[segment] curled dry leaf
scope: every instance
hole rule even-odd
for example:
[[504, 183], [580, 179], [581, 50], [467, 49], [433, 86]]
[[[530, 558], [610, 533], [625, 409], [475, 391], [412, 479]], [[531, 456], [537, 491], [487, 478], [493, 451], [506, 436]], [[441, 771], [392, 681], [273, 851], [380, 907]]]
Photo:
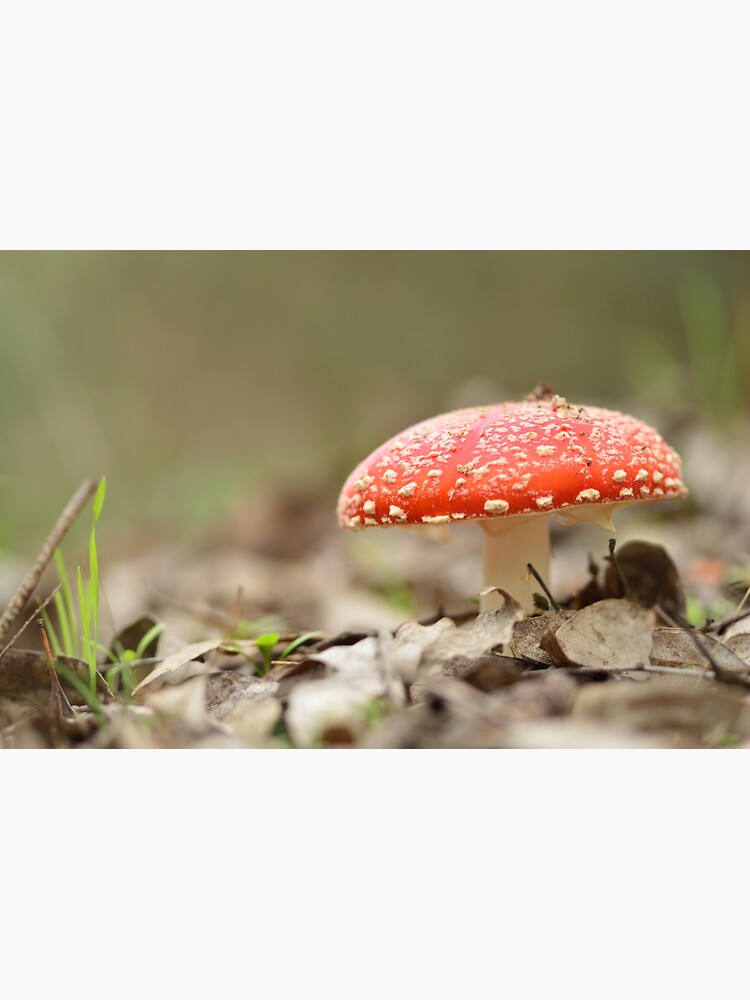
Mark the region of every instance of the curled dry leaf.
[[574, 614], [570, 611], [558, 611], [522, 619], [514, 624], [511, 642], [514, 651], [519, 656], [539, 664], [550, 665], [558, 661], [540, 646], [540, 641], [545, 632], [550, 628], [553, 633]]
[[619, 599], [604, 599], [577, 612], [551, 635], [549, 629], [542, 641], [545, 649], [567, 664], [603, 670], [632, 668], [649, 662], [655, 618], [654, 612], [628, 601]]
[[569, 608], [580, 609], [604, 599], [624, 597], [646, 607], [659, 606], [672, 617], [684, 617], [685, 599], [683, 587], [676, 566], [663, 546], [642, 541], [630, 541], [616, 548], [613, 557], [605, 556], [605, 570], [600, 576], [600, 566], [591, 559], [589, 566], [590, 578], [582, 589], [572, 596], [566, 603]]
[[460, 672], [462, 661], [470, 661], [511, 644], [514, 624], [522, 618], [523, 612], [520, 604], [505, 592], [500, 591], [506, 602], [500, 607], [479, 615], [468, 629], [458, 628], [451, 619], [444, 618], [432, 625], [424, 626], [414, 622], [406, 622], [397, 630], [393, 642], [393, 655], [401, 665], [403, 679], [409, 683], [426, 674], [439, 674], [445, 666], [450, 665], [452, 672]]
[[153, 686], [156, 681], [176, 684], [195, 676], [211, 672], [213, 668], [198, 659], [222, 645], [223, 640], [219, 638], [190, 644], [184, 647], [178, 652], [162, 660], [135, 688], [134, 695], [140, 692], [147, 686]]
[[513, 625], [523, 615], [520, 605], [508, 596], [504, 606], [479, 615], [468, 629], [458, 628], [450, 618], [442, 618], [433, 624], [425, 626], [413, 621], [404, 622], [393, 635], [383, 629], [377, 636], [364, 638], [351, 646], [332, 646], [320, 652], [310, 653], [309, 659], [324, 663], [337, 673], [352, 677], [368, 675], [394, 675], [408, 685], [424, 674], [439, 673], [445, 665], [452, 664], [455, 668], [459, 660], [472, 660], [490, 653], [493, 649], [507, 645], [511, 641]]
[[[685, 595], [676, 566], [663, 546], [642, 541], [629, 541], [616, 549], [605, 570], [604, 592], [607, 596], [616, 597], [624, 596], [635, 603], [648, 607], [660, 606], [672, 617], [682, 617], [685, 612]], [[624, 595], [620, 576], [626, 586]]]
[[459, 671], [463, 662], [471, 662], [510, 642], [513, 625], [522, 615], [522, 608], [510, 595], [504, 594], [505, 604], [478, 616], [469, 628], [461, 629], [449, 618], [442, 618], [430, 626], [411, 621], [403, 623], [393, 635], [385, 630], [350, 646], [336, 646], [310, 654], [309, 658], [325, 664], [333, 672], [331, 677], [299, 684], [290, 692], [286, 720], [292, 739], [299, 745], [314, 745], [327, 729], [336, 728], [348, 731], [355, 739], [362, 730], [365, 707], [374, 698], [385, 698], [390, 702], [402, 705], [406, 700], [406, 686], [413, 686], [417, 680], [440, 674], [446, 666], [450, 671]]

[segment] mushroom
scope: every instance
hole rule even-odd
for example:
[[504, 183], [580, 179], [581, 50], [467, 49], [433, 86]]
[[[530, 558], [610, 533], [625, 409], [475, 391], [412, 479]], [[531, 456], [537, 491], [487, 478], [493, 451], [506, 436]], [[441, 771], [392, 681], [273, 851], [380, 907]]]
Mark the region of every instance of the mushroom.
[[[687, 494], [681, 479], [681, 459], [653, 428], [628, 415], [602, 408], [577, 406], [547, 391], [521, 401], [452, 411], [414, 425], [379, 447], [350, 474], [343, 487], [336, 507], [340, 526], [348, 531], [378, 526], [445, 525], [478, 520], [484, 531], [484, 588], [503, 588], [519, 600], [527, 612], [533, 611], [533, 585], [526, 566], [531, 563], [545, 581], [549, 576], [549, 516], [566, 525], [588, 519], [612, 531], [611, 513], [615, 507], [675, 498]], [[502, 600], [494, 593], [481, 594], [481, 610], [489, 610]]]

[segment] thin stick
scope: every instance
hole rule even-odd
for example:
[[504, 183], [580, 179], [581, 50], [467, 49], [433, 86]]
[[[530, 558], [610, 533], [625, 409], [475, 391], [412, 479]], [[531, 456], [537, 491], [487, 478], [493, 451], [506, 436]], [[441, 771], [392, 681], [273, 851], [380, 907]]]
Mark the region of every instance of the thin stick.
[[4, 641], [14, 621], [36, 589], [40, 579], [53, 554], [85, 505], [96, 489], [97, 483], [92, 480], [85, 480], [78, 489], [62, 513], [39, 553], [38, 557], [19, 587], [0, 619], [0, 642]]
[[606, 673], [641, 672], [663, 675], [671, 675], [701, 679], [714, 679], [715, 675], [714, 671], [700, 668], [682, 667], [676, 667], [641, 664], [635, 667], [627, 667], [607, 668]]
[[37, 619], [64, 585], [62, 580], [54, 589], [45, 600], [36, 607], [30, 616], [0, 652], [0, 661], [8, 651], [16, 642], [30, 624]]
[[735, 612], [736, 615], [739, 615], [742, 611], [744, 606], [750, 597], [750, 588], [749, 586]]
[[[703, 643], [699, 637], [696, 629], [688, 627], [681, 626], [659, 605], [654, 605], [654, 609], [663, 616], [664, 620], [673, 627], [679, 628], [687, 634], [697, 649], [705, 658], [708, 662], [709, 667], [713, 670], [714, 674], [718, 676], [718, 670], [716, 661], [708, 648]], [[705, 673], [708, 669], [708, 667], [700, 668]]]
[[628, 598], [628, 586], [618, 558], [615, 554], [616, 542], [616, 538], [610, 538], [608, 544], [609, 556], [607, 557], [614, 569], [621, 588], [623, 597]]
[[714, 632], [718, 635], [722, 635], [733, 625], [749, 617], [750, 617], [750, 608], [748, 608], [727, 618], [707, 624], [697, 630], [704, 633]]
[[64, 718], [72, 718], [75, 714], [62, 688], [56, 671], [52, 652], [43, 619], [39, 617], [37, 621], [47, 662], [51, 684], [50, 709], [55, 713], [58, 723]]
[[531, 563], [527, 563], [527, 569], [534, 577], [542, 589], [554, 611], [560, 611], [560, 605], [555, 600], [543, 579]]

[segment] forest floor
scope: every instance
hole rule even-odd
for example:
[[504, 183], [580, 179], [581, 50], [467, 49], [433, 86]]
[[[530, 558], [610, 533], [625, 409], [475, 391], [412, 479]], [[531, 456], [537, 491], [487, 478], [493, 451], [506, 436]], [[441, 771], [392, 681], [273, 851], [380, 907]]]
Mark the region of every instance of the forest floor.
[[[709, 442], [692, 464], [708, 471], [697, 479], [691, 499], [620, 515], [624, 536], [612, 553], [607, 535], [598, 529], [555, 529], [551, 607], [527, 618], [511, 597], [497, 610], [479, 616], [476, 595], [480, 570], [480, 530], [468, 525], [456, 529], [451, 544], [438, 544], [404, 529], [370, 530], [349, 539], [338, 530], [328, 499], [272, 494], [257, 498], [200, 546], [149, 546], [137, 555], [122, 553], [101, 566], [98, 637], [102, 651], [93, 660], [63, 643], [58, 598], [47, 605], [47, 628], [40, 627], [31, 603], [18, 615], [0, 658], [0, 744], [4, 747], [185, 748], [302, 747], [421, 748], [750, 748], [750, 617], [744, 600], [750, 579], [746, 468], [734, 469], [734, 484], [716, 493], [711, 463], [729, 460]], [[37, 590], [37, 600], [49, 597], [57, 581], [48, 570]], [[44, 652], [49, 630], [54, 648]]]

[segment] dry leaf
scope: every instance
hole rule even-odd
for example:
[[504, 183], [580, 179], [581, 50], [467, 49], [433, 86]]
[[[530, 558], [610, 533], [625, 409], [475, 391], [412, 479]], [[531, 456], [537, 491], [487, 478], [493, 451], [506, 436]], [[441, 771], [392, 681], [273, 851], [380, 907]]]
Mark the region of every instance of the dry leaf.
[[[46, 655], [40, 651], [9, 649], [0, 660], [0, 730], [28, 716], [48, 711], [50, 702], [50, 682], [49, 667]], [[62, 656], [55, 659], [88, 682], [88, 666], [82, 661], [75, 658]], [[70, 704], [79, 706], [84, 704], [82, 697], [61, 675], [57, 677], [66, 698]]]
[[628, 601], [619, 599], [607, 599], [591, 605], [577, 612], [555, 632], [556, 642], [567, 663], [601, 670], [631, 668], [649, 662], [655, 616], [654, 612]]
[[740, 738], [750, 737], [750, 706], [738, 688], [727, 685], [679, 677], [653, 678], [645, 683], [628, 680], [586, 685], [579, 690], [573, 708], [573, 717], [593, 719], [628, 729], [658, 735], [669, 745], [677, 747], [702, 747], [719, 745], [728, 734], [735, 734]]
[[[675, 565], [663, 546], [642, 541], [630, 541], [617, 548], [605, 571], [605, 592], [608, 596], [617, 597], [624, 596], [635, 603], [648, 607], [660, 606], [672, 617], [682, 617], [685, 612], [685, 596], [678, 572]], [[625, 590], [623, 595], [619, 574], [624, 578]]]
[[465, 682], [481, 691], [487, 692], [512, 685], [518, 682], [522, 675], [522, 667], [524, 661], [504, 656], [492, 655], [479, 658], [473, 661], [466, 661], [466, 668], [460, 675]]
[[278, 682], [232, 671], [224, 671], [206, 678], [206, 707], [210, 716], [221, 721], [241, 703], [268, 699], [277, 693], [279, 686]]
[[512, 711], [514, 718], [528, 719], [562, 715], [568, 713], [579, 686], [568, 671], [561, 670], [532, 671], [524, 674], [520, 683], [503, 690], [496, 690], [493, 694], [493, 698], [502, 700], [506, 707]]
[[214, 669], [204, 662], [200, 662], [198, 658], [218, 648], [223, 643], [223, 639], [213, 639], [187, 645], [178, 652], [164, 659], [135, 688], [134, 695], [140, 692], [147, 686], [151, 686], [157, 681], [176, 684], [199, 674], [206, 673]]
[[311, 747], [319, 744], [326, 732], [330, 730], [343, 730], [353, 740], [367, 728], [367, 706], [384, 692], [383, 682], [370, 671], [358, 678], [348, 677], [333, 677], [322, 680], [299, 683], [290, 693], [284, 719], [292, 741], [297, 747]]
[[711, 671], [717, 679], [745, 687], [750, 687], [750, 666], [746, 660], [737, 655], [732, 646], [748, 652], [748, 646], [740, 635], [725, 642], [714, 636], [694, 629], [670, 628], [661, 628], [654, 631], [654, 641], [650, 655], [652, 664], [660, 666], [677, 667], [685, 667], [693, 664]]
[[272, 732], [282, 716], [282, 704], [276, 697], [268, 697], [259, 700], [251, 699], [245, 699], [237, 703], [233, 709], [223, 718], [224, 725], [246, 745], [253, 746], [267, 746], [272, 744]]
[[572, 616], [573, 612], [569, 611], [558, 611], [522, 619], [514, 624], [511, 645], [517, 655], [540, 664], [550, 665], [556, 662], [555, 658], [540, 646], [540, 640], [548, 628], [555, 631], [567, 620]]

